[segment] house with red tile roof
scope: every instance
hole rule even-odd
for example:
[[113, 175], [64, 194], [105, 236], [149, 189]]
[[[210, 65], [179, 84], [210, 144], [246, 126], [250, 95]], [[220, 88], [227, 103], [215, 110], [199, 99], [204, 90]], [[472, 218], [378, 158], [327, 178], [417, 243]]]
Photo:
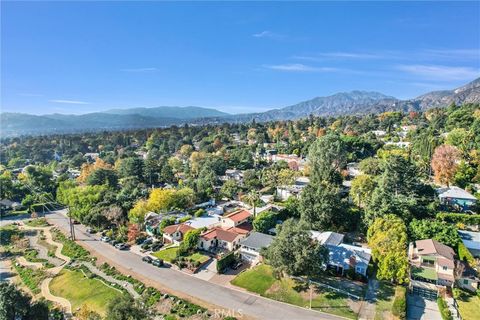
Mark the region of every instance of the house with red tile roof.
[[200, 235], [199, 243], [198, 248], [202, 250], [211, 251], [219, 250], [232, 251], [238, 247], [240, 240], [244, 238], [246, 234], [240, 234], [231, 230], [223, 229], [219, 227], [215, 227], [207, 231]]
[[244, 223], [248, 222], [251, 216], [251, 214], [248, 210], [244, 209], [239, 209], [223, 217], [221, 223], [222, 227], [226, 229], [236, 227]]
[[182, 241], [184, 236], [187, 232], [191, 230], [195, 230], [194, 228], [190, 226], [183, 223], [179, 224], [173, 225], [171, 225], [164, 228], [162, 232], [163, 232], [163, 239], [164, 243], [178, 243]]

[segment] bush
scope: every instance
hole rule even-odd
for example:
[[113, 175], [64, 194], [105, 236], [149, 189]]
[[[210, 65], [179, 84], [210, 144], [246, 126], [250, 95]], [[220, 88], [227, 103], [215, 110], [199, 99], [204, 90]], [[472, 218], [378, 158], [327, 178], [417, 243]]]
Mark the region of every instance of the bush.
[[438, 304], [441, 315], [443, 320], [453, 320], [452, 314], [451, 313], [446, 302], [444, 301], [442, 297], [439, 297], [437, 300], [437, 304]]
[[475, 264], [475, 260], [473, 256], [469, 250], [467, 249], [463, 243], [464, 242], [460, 242], [458, 245], [458, 252], [459, 260], [466, 262], [471, 266], [472, 266]]
[[459, 223], [466, 225], [476, 225], [480, 224], [480, 215], [474, 215], [458, 213], [448, 213], [442, 212], [437, 214], [437, 219], [443, 221], [450, 223], [458, 224]]
[[406, 319], [406, 315], [407, 311], [406, 306], [407, 305], [406, 300], [406, 291], [405, 287], [398, 286], [396, 290], [395, 297], [392, 308], [392, 312], [394, 316], [398, 317], [400, 319]]
[[226, 269], [234, 264], [236, 260], [234, 253], [235, 252], [232, 252], [217, 260], [216, 268], [218, 273], [223, 273]]

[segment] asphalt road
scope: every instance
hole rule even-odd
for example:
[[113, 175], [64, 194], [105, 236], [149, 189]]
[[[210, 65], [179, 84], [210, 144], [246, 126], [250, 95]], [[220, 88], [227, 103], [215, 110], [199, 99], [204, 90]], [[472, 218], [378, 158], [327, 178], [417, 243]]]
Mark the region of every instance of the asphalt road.
[[[175, 292], [181, 292], [189, 296], [205, 302], [210, 305], [218, 306], [220, 310], [211, 310], [215, 312], [230, 312], [231, 315], [241, 319], [243, 314], [253, 318], [270, 320], [315, 319], [338, 320], [343, 318], [286, 304], [208, 282], [169, 268], [158, 268], [141, 261], [141, 257], [131, 251], [120, 251], [103, 242], [99, 241], [99, 236], [87, 234], [83, 225], [75, 225], [77, 241], [82, 241], [89, 248], [109, 260], [157, 283], [162, 286], [170, 289]], [[62, 211], [47, 214], [48, 221], [69, 232], [68, 220]]]

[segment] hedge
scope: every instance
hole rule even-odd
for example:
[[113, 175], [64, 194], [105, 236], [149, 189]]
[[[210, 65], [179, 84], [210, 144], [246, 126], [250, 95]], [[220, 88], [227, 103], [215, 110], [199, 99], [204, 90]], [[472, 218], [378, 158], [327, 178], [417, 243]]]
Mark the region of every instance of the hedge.
[[451, 313], [446, 302], [444, 301], [442, 297], [438, 297], [440, 298], [437, 298], [437, 303], [439, 307], [440, 312], [443, 320], [453, 320], [452, 314]]
[[480, 215], [465, 214], [459, 213], [448, 213], [442, 212], [437, 214], [437, 219], [443, 221], [450, 223], [462, 223], [468, 225], [476, 225], [480, 224]]
[[396, 288], [395, 297], [392, 308], [392, 314], [402, 320], [406, 319], [407, 310], [406, 295], [406, 288], [401, 286], [397, 286]]
[[232, 252], [217, 260], [216, 268], [218, 273], [222, 273], [230, 266], [234, 264], [236, 260], [235, 257], [234, 252]]
[[466, 262], [470, 265], [473, 266], [475, 265], [475, 260], [472, 254], [471, 253], [461, 241], [458, 245], [458, 252], [459, 260]]

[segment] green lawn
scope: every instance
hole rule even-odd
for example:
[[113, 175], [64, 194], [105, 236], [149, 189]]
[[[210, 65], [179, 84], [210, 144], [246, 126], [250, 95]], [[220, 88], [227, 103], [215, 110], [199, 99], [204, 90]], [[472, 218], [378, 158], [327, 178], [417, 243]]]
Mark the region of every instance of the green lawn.
[[392, 309], [395, 296], [395, 287], [387, 282], [379, 281], [379, 287], [377, 295], [376, 307], [375, 320], [379, 320], [388, 318], [391, 314]]
[[457, 300], [457, 301], [459, 305], [459, 310], [461, 315], [463, 319], [467, 320], [471, 320], [478, 319], [478, 315], [480, 310], [480, 298], [476, 295], [472, 294], [470, 295], [464, 292]]
[[231, 283], [235, 285], [246, 289], [249, 291], [264, 295], [266, 291], [271, 287], [276, 280], [273, 276], [272, 269], [267, 265], [262, 264], [254, 268], [245, 271], [239, 274]]
[[50, 282], [50, 289], [53, 294], [67, 299], [71, 302], [73, 311], [85, 304], [91, 309], [103, 316], [105, 315], [108, 303], [113, 299], [124, 294], [117, 290], [107, 286], [97, 279], [90, 279], [84, 276], [81, 271], [73, 271], [65, 269]]
[[26, 225], [32, 227], [44, 227], [49, 226], [49, 225], [45, 218], [35, 218], [37, 219], [32, 219], [25, 222]]
[[194, 260], [192, 261], [197, 261], [202, 264], [203, 263], [204, 263], [210, 259], [210, 257], [200, 253], [197, 252], [187, 257], [188, 258]]
[[[178, 248], [179, 248], [177, 245], [176, 247], [172, 247], [161, 250], [154, 253], [152, 255], [156, 257], [165, 261], [170, 262], [177, 257]], [[203, 254], [196, 252], [191, 255], [184, 258], [188, 259], [192, 259], [194, 261], [198, 261], [199, 263], [203, 263], [207, 261], [209, 257]]]
[[[278, 280], [274, 278], [272, 270], [268, 265], [260, 265], [252, 269], [243, 272], [230, 282], [235, 285], [269, 298], [303, 307], [309, 307], [309, 302], [310, 292], [308, 287], [305, 283], [301, 283], [289, 278], [282, 278]], [[351, 310], [347, 303], [347, 299], [342, 295], [334, 292], [328, 291], [323, 288], [313, 288], [312, 309], [325, 312], [330, 313], [349, 318], [356, 318], [356, 314]]]
[[154, 256], [165, 261], [170, 262], [174, 259], [175, 259], [177, 255], [178, 247], [169, 247], [171, 248], [164, 249], [156, 252], [152, 254]]

